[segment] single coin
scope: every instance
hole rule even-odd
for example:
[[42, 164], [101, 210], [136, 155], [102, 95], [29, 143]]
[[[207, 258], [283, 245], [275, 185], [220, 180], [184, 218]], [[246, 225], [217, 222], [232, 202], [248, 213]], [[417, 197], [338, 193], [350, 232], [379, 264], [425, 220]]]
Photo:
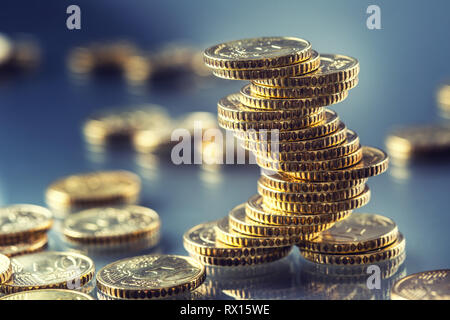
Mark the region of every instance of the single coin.
[[318, 233], [314, 233], [292, 236], [268, 236], [264, 237], [260, 236], [251, 236], [240, 233], [233, 230], [229, 224], [229, 220], [227, 216], [226, 218], [219, 220], [215, 228], [216, 232], [216, 238], [220, 241], [232, 246], [243, 247], [282, 247], [291, 246], [302, 241], [302, 239], [311, 239], [317, 237]]
[[230, 130], [242, 131], [255, 130], [271, 130], [275, 129], [281, 131], [297, 129], [300, 129], [312, 126], [319, 123], [324, 120], [325, 112], [322, 111], [299, 118], [284, 119], [277, 121], [232, 121], [225, 118], [219, 115], [218, 118], [219, 126], [225, 129]]
[[277, 110], [262, 110], [248, 107], [242, 104], [240, 100], [240, 93], [234, 93], [218, 101], [218, 115], [226, 120], [233, 121], [280, 121], [303, 117], [323, 111], [322, 107], [301, 108]]
[[390, 155], [397, 158], [405, 159], [413, 156], [436, 155], [442, 153], [446, 153], [450, 152], [450, 125], [421, 125], [402, 128], [390, 133], [386, 140], [386, 146]]
[[322, 107], [327, 106], [341, 102], [346, 99], [348, 95], [348, 91], [344, 91], [339, 93], [314, 97], [312, 98], [294, 99], [269, 98], [257, 95], [251, 93], [250, 86], [245, 86], [240, 91], [241, 95], [240, 97], [243, 104], [253, 108], [264, 109], [290, 109], [301, 108]]
[[77, 253], [69, 252], [53, 252], [49, 251], [19, 256], [11, 259], [13, 274], [9, 280], [0, 286], [2, 293], [13, 293], [22, 291], [51, 288], [68, 289], [80, 288], [89, 282], [94, 277], [95, 267], [93, 261], [88, 257]]
[[360, 69], [358, 60], [352, 57], [342, 55], [330, 54], [321, 54], [320, 60], [320, 65], [318, 70], [312, 73], [298, 77], [284, 78], [279, 78], [256, 80], [254, 82], [264, 85], [278, 87], [292, 87], [315, 86], [322, 86], [327, 84], [345, 81], [355, 78], [358, 74]]
[[324, 120], [317, 124], [307, 128], [285, 131], [258, 131], [254, 130], [244, 131], [236, 131], [235, 136], [240, 139], [244, 140], [259, 141], [274, 141], [285, 142], [307, 140], [325, 136], [336, 131], [341, 123], [337, 114], [334, 110], [325, 109], [325, 116]]
[[123, 242], [135, 240], [141, 238], [150, 237], [159, 232], [160, 226], [160, 219], [158, 214], [152, 209], [140, 206], [131, 205], [120, 207], [102, 207], [85, 210], [70, 216], [64, 221], [63, 233], [69, 239], [76, 242], [93, 244], [94, 243], [102, 243]]
[[169, 297], [193, 290], [202, 284], [206, 277], [205, 268], [201, 263], [189, 257], [172, 255], [145, 255], [125, 259], [109, 264], [100, 270], [97, 275], [97, 289], [102, 293], [112, 297], [132, 299], [145, 299]]
[[[244, 258], [268, 255], [279, 251], [278, 248], [259, 248], [233, 247], [217, 240], [216, 235], [215, 227], [219, 221], [212, 221], [214, 222], [203, 223], [192, 228], [184, 234], [183, 239], [184, 246], [187, 251], [196, 255], [218, 258], [226, 258], [229, 260], [210, 260], [213, 261], [221, 261], [223, 262], [228, 261], [231, 265], [235, 265], [231, 262], [237, 262], [240, 258]], [[291, 247], [287, 246], [286, 249]]]
[[23, 241], [27, 241], [39, 238], [52, 227], [53, 223], [52, 214], [48, 209], [40, 206], [25, 204], [18, 204], [0, 208], [0, 246], [9, 245], [13, 245]]
[[131, 172], [125, 171], [96, 171], [98, 172], [87, 173], [68, 176], [54, 182], [47, 188], [46, 195], [47, 204], [52, 207], [58, 209], [65, 209], [75, 207], [83, 207], [107, 205], [130, 204], [137, 201], [141, 187], [141, 182], [138, 176]]
[[442, 270], [424, 271], [407, 276], [397, 281], [391, 289], [391, 299], [396, 300], [450, 300], [450, 269], [444, 269]]
[[365, 205], [369, 202], [370, 198], [370, 191], [368, 186], [366, 184], [364, 191], [359, 195], [353, 198], [345, 200], [333, 202], [302, 203], [290, 202], [286, 202], [274, 200], [267, 198], [263, 198], [264, 205], [271, 209], [276, 210], [283, 211], [295, 214], [302, 214], [307, 213], [311, 214], [330, 213], [336, 213], [336, 212], [353, 210], [361, 207]]
[[203, 55], [205, 64], [211, 68], [226, 69], [241, 69], [264, 68], [271, 68], [289, 65], [304, 61], [311, 57], [311, 45], [309, 41], [298, 38], [290, 37], [262, 37], [260, 38], [254, 38], [231, 41], [213, 46], [205, 50]]
[[355, 165], [348, 167], [344, 169], [327, 171], [315, 171], [293, 172], [285, 172], [289, 175], [296, 178], [312, 181], [320, 181], [324, 182], [331, 181], [337, 181], [348, 180], [363, 179], [381, 174], [387, 170], [388, 164], [388, 155], [383, 151], [374, 147], [362, 146], [362, 151], [363, 153], [361, 161]]
[[263, 198], [259, 195], [254, 195], [247, 201], [245, 210], [246, 216], [253, 220], [261, 223], [280, 226], [281, 225], [301, 225], [305, 226], [312, 225], [318, 225], [331, 224], [346, 218], [353, 212], [351, 211], [343, 211], [332, 213], [325, 213], [312, 215], [310, 214], [287, 214], [283, 212], [271, 210], [264, 207], [263, 202]]
[[47, 246], [48, 242], [48, 237], [46, 234], [42, 234], [39, 238], [35, 239], [29, 239], [25, 241], [17, 243], [13, 245], [0, 245], [0, 253], [9, 257], [13, 257], [15, 256], [37, 252], [43, 250]]
[[272, 78], [279, 77], [289, 77], [301, 75], [317, 70], [320, 64], [320, 56], [318, 52], [312, 50], [311, 56], [309, 59], [302, 62], [285, 66], [275, 67], [271, 68], [267, 68], [239, 69], [218, 69], [216, 68], [212, 69], [213, 74], [218, 77], [227, 79], [236, 80], [251, 80]]
[[72, 290], [54, 289], [41, 289], [39, 290], [25, 291], [11, 294], [0, 298], [0, 300], [94, 300], [94, 298], [87, 294], [77, 291]]
[[358, 78], [356, 77], [346, 81], [338, 82], [321, 86], [310, 87], [312, 86], [304, 87], [270, 87], [261, 85], [254, 83], [249, 84], [252, 94], [272, 98], [299, 99], [310, 98], [318, 96], [323, 96], [340, 93], [344, 91], [348, 91], [352, 89], [357, 86], [358, 82]]
[[10, 259], [6, 256], [2, 254], [0, 254], [0, 284], [4, 283], [4, 282], [8, 281], [11, 276], [12, 272], [12, 265]]
[[305, 250], [324, 253], [334, 253], [338, 254], [345, 253], [363, 252], [378, 249], [389, 245], [397, 239], [398, 235], [398, 228], [395, 222], [384, 216], [376, 214], [364, 213], [353, 213], [350, 217], [337, 223], [331, 228], [323, 232], [315, 240], [305, 241], [298, 245], [301, 250]]

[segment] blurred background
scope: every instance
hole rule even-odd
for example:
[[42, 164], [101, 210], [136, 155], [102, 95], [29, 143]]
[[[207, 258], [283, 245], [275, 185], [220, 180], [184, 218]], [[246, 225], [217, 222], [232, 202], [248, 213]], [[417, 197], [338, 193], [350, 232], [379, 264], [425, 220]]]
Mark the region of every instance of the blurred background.
[[[109, 43], [127, 41], [144, 54], [156, 55], [169, 45], [186, 45], [199, 51], [216, 43], [242, 38], [275, 35], [301, 37], [309, 40], [315, 50], [324, 53], [338, 53], [355, 56], [360, 62], [359, 86], [351, 91], [348, 99], [333, 107], [347, 126], [359, 134], [362, 144], [385, 148], [385, 138], [392, 128], [406, 125], [448, 123], [439, 113], [436, 98], [437, 88], [450, 78], [450, 44], [448, 40], [450, 3], [446, 1], [366, 1], [356, 0], [334, 1], [230, 1], [214, 2], [202, 0], [188, 2], [129, 0], [42, 1], [2, 0], [0, 6], [0, 32], [12, 39], [27, 39], [37, 46], [39, 53], [38, 63], [22, 70], [0, 71], [0, 204], [29, 203], [44, 205], [44, 193], [47, 186], [57, 178], [74, 173], [106, 169], [128, 169], [140, 175], [144, 182], [141, 203], [155, 209], [161, 216], [163, 228], [161, 252], [186, 254], [182, 244], [182, 234], [193, 225], [225, 216], [231, 208], [245, 201], [255, 193], [259, 170], [256, 165], [226, 166], [218, 170], [208, 170], [192, 165], [175, 166], [168, 160], [149, 157], [127, 149], [95, 151], [83, 140], [82, 126], [85, 120], [95, 112], [106, 108], [151, 103], [161, 105], [175, 118], [192, 111], [207, 111], [215, 114], [217, 101], [223, 96], [239, 90], [244, 82], [223, 80], [199, 73], [192, 80], [168, 81], [156, 77], [150, 81], [131, 81], [127, 77], [110, 74], [100, 76], [73, 72], [67, 60], [77, 47], [88, 47], [94, 43]], [[450, 174], [450, 160], [438, 156], [430, 160], [391, 166], [386, 174], [368, 180], [372, 193], [371, 203], [358, 211], [383, 214], [395, 220], [407, 241], [407, 273], [450, 267], [450, 254], [448, 250], [450, 219], [448, 201]], [[381, 30], [369, 30], [366, 26], [367, 6], [377, 4], [381, 10]], [[77, 4], [81, 10], [81, 30], [67, 30], [67, 6]]]

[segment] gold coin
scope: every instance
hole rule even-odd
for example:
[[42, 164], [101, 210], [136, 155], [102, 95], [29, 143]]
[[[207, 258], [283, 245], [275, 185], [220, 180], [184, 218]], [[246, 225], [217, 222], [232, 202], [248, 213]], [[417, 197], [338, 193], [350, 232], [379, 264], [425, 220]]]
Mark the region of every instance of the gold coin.
[[257, 84], [253, 83], [250, 84], [250, 89], [251, 93], [257, 95], [272, 98], [295, 99], [299, 99], [310, 98], [318, 96], [323, 96], [340, 93], [344, 91], [348, 91], [352, 89], [357, 86], [358, 82], [358, 78], [356, 77], [346, 81], [329, 84], [323, 86], [311, 87], [270, 87]]
[[63, 232], [65, 236], [72, 241], [89, 244], [94, 244], [125, 242], [152, 236], [159, 232], [160, 226], [160, 219], [157, 213], [152, 209], [140, 206], [131, 205], [120, 207], [103, 207], [88, 209], [72, 215], [67, 218], [64, 222]]
[[321, 110], [321, 112], [308, 115], [304, 117], [288, 119], [277, 121], [231, 121], [226, 119], [219, 115], [218, 118], [219, 126], [225, 129], [230, 130], [240, 131], [257, 130], [269, 130], [276, 129], [282, 131], [305, 128], [312, 126], [321, 122], [324, 118], [325, 112]]
[[255, 95], [251, 93], [250, 86], [244, 86], [241, 90], [241, 94], [240, 98], [242, 103], [250, 107], [261, 109], [290, 109], [301, 108], [322, 107], [334, 104], [341, 102], [346, 99], [348, 95], [348, 91], [345, 91], [335, 94], [313, 97], [314, 98], [294, 99], [268, 98], [263, 96]]
[[294, 172], [294, 173], [301, 172], [319, 171], [326, 170], [333, 170], [346, 168], [354, 165], [361, 161], [363, 155], [362, 148], [359, 148], [358, 150], [350, 154], [334, 159], [325, 160], [319, 161], [306, 161], [300, 162], [294, 161], [290, 162], [278, 161], [271, 161], [264, 158], [259, 155], [256, 155], [256, 161], [259, 166], [265, 169], [275, 171], [279, 171], [287, 173]]
[[309, 214], [332, 213], [343, 211], [353, 210], [361, 207], [365, 205], [369, 202], [370, 198], [370, 191], [368, 186], [366, 184], [364, 191], [359, 195], [353, 198], [340, 201], [332, 202], [305, 203], [285, 202], [274, 200], [267, 198], [263, 198], [264, 205], [271, 209], [276, 210], [288, 212], [288, 213], [299, 214], [309, 213]]
[[4, 283], [4, 282], [8, 281], [11, 276], [12, 272], [12, 267], [10, 259], [6, 256], [2, 254], [0, 254], [0, 284]]
[[336, 131], [341, 123], [337, 114], [333, 110], [325, 109], [325, 119], [319, 123], [310, 127], [300, 129], [285, 131], [274, 132], [270, 131], [268, 132], [252, 130], [248, 131], [236, 131], [235, 136], [240, 139], [244, 140], [259, 141], [274, 141], [285, 142], [307, 140], [325, 136]]
[[141, 299], [162, 298], [177, 295], [195, 289], [202, 284], [206, 277], [205, 268], [201, 263], [189, 257], [170, 255], [145, 255], [125, 259], [117, 261], [106, 266], [99, 271], [97, 275], [97, 289], [103, 294], [114, 297], [132, 299]]
[[[226, 258], [229, 260], [209, 260], [218, 262], [220, 261], [230, 263], [230, 265], [234, 265], [232, 262], [236, 263], [241, 258], [246, 258], [250, 257], [263, 256], [277, 252], [278, 248], [233, 247], [217, 240], [216, 235], [215, 227], [219, 221], [213, 221], [215, 222], [204, 223], [193, 227], [184, 234], [183, 239], [184, 246], [187, 251], [196, 255], [218, 258]], [[217, 265], [217, 262], [212, 264]], [[291, 247], [287, 246], [286, 249]]]
[[220, 69], [243, 69], [266, 68], [271, 68], [289, 65], [304, 61], [311, 57], [311, 45], [309, 41], [298, 38], [288, 37], [262, 37], [260, 38], [255, 38], [232, 41], [213, 46], [205, 50], [203, 56], [205, 64], [209, 67]]
[[339, 265], [350, 265], [371, 264], [396, 258], [397, 257], [404, 253], [406, 242], [404, 237], [400, 232], [395, 242], [385, 247], [374, 250], [362, 252], [344, 254], [322, 253], [303, 250], [300, 251], [303, 257], [308, 260], [317, 263]]
[[444, 269], [442, 270], [424, 271], [407, 276], [397, 281], [391, 289], [391, 300], [450, 300], [450, 269]]
[[271, 210], [264, 207], [262, 197], [258, 195], [254, 195], [246, 202], [246, 215], [251, 219], [265, 224], [276, 225], [316, 225], [331, 224], [346, 218], [351, 214], [351, 211], [342, 211], [334, 213], [325, 213], [312, 215], [310, 214], [287, 214], [283, 212]]
[[20, 292], [11, 294], [0, 298], [0, 300], [95, 300], [90, 295], [77, 291], [72, 290], [54, 289], [39, 289], [41, 290], [36, 290]]
[[24, 204], [19, 204], [1, 208], [0, 209], [0, 245], [13, 245], [23, 241], [34, 240], [41, 237], [46, 232], [50, 229], [53, 224], [52, 213], [46, 208], [34, 205]]
[[308, 192], [332, 192], [340, 190], [345, 190], [366, 183], [368, 179], [341, 180], [325, 182], [313, 182], [297, 179], [281, 173], [274, 172], [263, 170], [259, 182], [263, 185], [271, 189], [283, 192], [297, 193]]
[[282, 247], [291, 246], [303, 240], [301, 239], [312, 239], [318, 235], [318, 233], [310, 234], [305, 234], [301, 236], [281, 237], [277, 237], [273, 236], [271, 237], [249, 236], [235, 231], [231, 229], [229, 225], [229, 221], [228, 217], [220, 220], [215, 227], [216, 232], [216, 236], [218, 240], [232, 246], [243, 247]]
[[48, 241], [48, 237], [46, 234], [42, 234], [41, 236], [36, 239], [30, 239], [11, 245], [0, 245], [0, 254], [6, 255], [6, 256], [10, 257], [37, 252], [43, 250], [47, 245]]
[[298, 245], [301, 250], [335, 254], [361, 252], [369, 251], [388, 246], [396, 240], [398, 235], [398, 228], [395, 222], [384, 216], [366, 213], [353, 213], [350, 217], [337, 223], [331, 228], [321, 233], [316, 239], [309, 241], [305, 241]]
[[80, 288], [91, 281], [94, 275], [95, 269], [94, 263], [89, 257], [79, 254], [71, 252], [42, 252], [15, 257], [11, 259], [13, 274], [9, 280], [0, 286], [2, 293], [13, 293], [21, 291], [51, 288], [67, 289]]
[[290, 237], [297, 236], [301, 237], [306, 234], [313, 234], [321, 232], [331, 227], [331, 224], [307, 225], [289, 225], [277, 226], [260, 223], [252, 220], [246, 216], [245, 204], [241, 204], [231, 210], [228, 216], [229, 220], [229, 226], [235, 231], [245, 235], [267, 237]]
[[56, 209], [61, 209], [106, 205], [128, 204], [137, 202], [141, 187], [141, 182], [139, 177], [133, 173], [126, 171], [99, 171], [95, 172], [73, 175], [57, 180], [48, 187], [46, 193], [46, 200], [48, 205]]
[[273, 133], [273, 142], [265, 140], [259, 141], [243, 140], [243, 146], [244, 148], [254, 152], [258, 156], [263, 156], [268, 153], [272, 153], [274, 154], [278, 153], [301, 152], [313, 150], [319, 150], [333, 147], [344, 142], [347, 137], [347, 129], [344, 123], [341, 122], [338, 127], [337, 130], [325, 136], [307, 140], [280, 142], [276, 141], [279, 134]]
[[352, 57], [342, 55], [330, 54], [321, 54], [320, 60], [320, 65], [318, 70], [312, 73], [298, 77], [284, 78], [279, 78], [256, 80], [254, 82], [262, 85], [278, 87], [287, 87], [320, 86], [349, 80], [355, 78], [358, 74], [360, 69], [358, 60]]
[[386, 171], [388, 166], [388, 155], [383, 151], [373, 147], [363, 146], [362, 149], [363, 154], [361, 161], [357, 164], [344, 169], [327, 171], [316, 171], [294, 172], [286, 172], [286, 174], [296, 178], [312, 181], [323, 181], [321, 182], [363, 179], [378, 175]]
[[278, 110], [261, 110], [248, 107], [242, 104], [240, 100], [240, 94], [234, 93], [218, 101], [218, 115], [225, 120], [232, 121], [242, 121], [246, 122], [259, 121], [281, 121], [285, 120], [296, 119], [318, 113], [324, 110], [322, 107], [301, 108]]
[[446, 153], [450, 152], [450, 125], [419, 125], [399, 129], [390, 133], [386, 140], [386, 146], [389, 153], [393, 158], [406, 159], [412, 156], [435, 155], [441, 153]]
[[317, 70], [320, 64], [320, 56], [318, 52], [312, 50], [311, 58], [302, 62], [285, 66], [271, 68], [237, 69], [218, 69], [216, 68], [212, 69], [213, 74], [218, 77], [227, 79], [236, 80], [251, 80], [272, 78], [281, 77], [289, 77], [301, 75]]

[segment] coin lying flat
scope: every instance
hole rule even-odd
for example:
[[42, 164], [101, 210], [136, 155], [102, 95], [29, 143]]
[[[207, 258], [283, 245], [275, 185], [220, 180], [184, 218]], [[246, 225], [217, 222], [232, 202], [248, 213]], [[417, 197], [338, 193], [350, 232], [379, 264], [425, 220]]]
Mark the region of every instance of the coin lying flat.
[[23, 241], [27, 241], [39, 238], [47, 231], [50, 229], [53, 224], [52, 213], [46, 208], [34, 205], [24, 204], [19, 204], [1, 208], [0, 209], [0, 245], [13, 245]]
[[0, 254], [0, 284], [7, 281], [10, 277], [12, 273], [12, 267], [10, 259], [6, 256], [2, 254]]
[[311, 44], [307, 41], [299, 38], [287, 37], [262, 37], [260, 38], [254, 38], [232, 41], [216, 45], [209, 48], [204, 51], [204, 62], [208, 67], [222, 69], [241, 69], [264, 68], [271, 68], [289, 65], [304, 61], [311, 57]]
[[72, 215], [65, 220], [63, 232], [66, 237], [71, 240], [76, 242], [93, 244], [94, 243], [101, 243], [124, 242], [152, 236], [159, 232], [160, 224], [159, 216], [154, 210], [144, 207], [131, 205], [120, 207], [103, 207], [88, 209]]
[[309, 241], [305, 241], [298, 245], [301, 250], [305, 250], [326, 253], [334, 253], [338, 254], [343, 253], [363, 252], [378, 249], [389, 245], [397, 239], [398, 235], [398, 228], [395, 222], [384, 216], [366, 213], [353, 213], [350, 217], [337, 223], [331, 228], [323, 232], [315, 239]]
[[145, 255], [136, 257], [124, 259], [110, 264], [101, 269], [97, 275], [97, 289], [102, 293], [106, 295], [119, 298], [136, 299], [141, 299], [162, 298], [177, 295], [190, 290], [193, 290], [203, 283], [206, 275], [204, 266], [199, 262], [189, 257], [170, 255]]
[[36, 239], [30, 239], [11, 245], [0, 245], [0, 253], [9, 257], [12, 257], [25, 254], [34, 253], [43, 250], [47, 245], [48, 241], [48, 237], [46, 234], [42, 234], [41, 236]]
[[401, 279], [395, 283], [391, 290], [391, 299], [396, 300], [450, 300], [450, 270], [446, 269], [438, 270], [428, 271], [412, 274]]
[[133, 173], [126, 171], [99, 171], [95, 172], [68, 176], [54, 182], [47, 188], [46, 195], [46, 200], [48, 205], [56, 209], [62, 209], [106, 205], [113, 205], [133, 203], [136, 202], [140, 192], [141, 186], [140, 178]]
[[13, 293], [22, 291], [51, 288], [70, 289], [80, 288], [90, 281], [94, 277], [95, 267], [93, 261], [89, 258], [80, 254], [69, 252], [52, 252], [51, 251], [19, 256], [11, 259], [13, 274], [9, 280], [0, 286], [2, 292], [7, 293]]
[[0, 298], [0, 300], [95, 300], [90, 295], [77, 291], [70, 290], [54, 289], [38, 289], [40, 290], [25, 291], [11, 294]]

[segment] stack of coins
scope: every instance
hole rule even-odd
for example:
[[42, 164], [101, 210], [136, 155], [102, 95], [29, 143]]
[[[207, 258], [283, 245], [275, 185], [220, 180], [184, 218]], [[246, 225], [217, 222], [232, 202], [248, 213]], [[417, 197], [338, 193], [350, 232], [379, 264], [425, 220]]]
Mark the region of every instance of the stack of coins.
[[366, 205], [370, 198], [370, 192], [366, 182], [368, 177], [378, 175], [387, 169], [387, 155], [379, 149], [361, 146], [357, 134], [346, 127], [335, 112], [323, 107], [343, 101], [348, 95], [348, 91], [358, 84], [359, 62], [351, 57], [332, 54], [320, 54], [312, 49], [308, 41], [296, 38], [267, 37], [234, 41], [217, 45], [205, 50], [203, 59], [215, 76], [237, 80], [251, 80], [250, 84], [244, 86], [239, 93], [231, 94], [218, 102], [218, 120], [221, 127], [234, 131], [237, 138], [241, 139], [245, 148], [253, 152], [257, 163], [264, 171], [258, 183], [258, 194], [250, 198], [247, 202], [233, 209], [226, 218], [216, 223], [214, 228], [216, 240], [229, 246], [250, 248], [265, 247], [280, 250], [284, 247], [315, 239], [322, 231], [331, 228], [334, 223], [348, 217], [352, 210]]
[[48, 238], [47, 233], [53, 225], [52, 213], [47, 209], [39, 206], [26, 204], [18, 204], [0, 208], [0, 253], [9, 257], [40, 251], [45, 248], [48, 242]]

